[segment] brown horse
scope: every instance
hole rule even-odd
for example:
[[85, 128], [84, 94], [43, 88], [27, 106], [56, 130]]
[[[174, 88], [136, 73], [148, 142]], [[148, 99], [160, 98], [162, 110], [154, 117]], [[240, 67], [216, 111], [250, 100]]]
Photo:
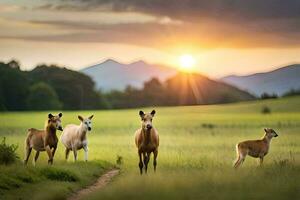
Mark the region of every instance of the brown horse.
[[58, 139], [56, 135], [56, 130], [58, 130], [63, 131], [61, 123], [62, 112], [61, 114], [60, 112], [58, 116], [54, 116], [51, 114], [48, 115], [48, 119], [45, 124], [45, 130], [39, 130], [32, 128], [28, 129], [28, 133], [27, 137], [25, 141], [25, 155], [24, 164], [26, 165], [30, 156], [32, 149], [36, 150], [36, 154], [34, 158], [34, 166], [39, 156], [40, 151], [46, 151], [49, 157], [48, 164], [53, 164], [53, 158], [57, 147]]
[[[145, 169], [145, 173], [147, 173], [148, 163], [150, 159], [150, 155], [153, 151], [154, 157], [153, 161], [154, 171], [156, 171], [157, 160], [159, 141], [159, 136], [157, 130], [153, 127], [152, 122], [152, 118], [153, 118], [155, 114], [155, 110], [154, 110], [150, 113], [145, 114], [143, 111], [138, 112], [141, 118], [142, 128], [138, 129], [135, 133], [135, 143], [138, 149], [139, 161], [139, 166], [140, 172], [142, 175], [143, 169], [143, 161], [144, 163]], [[142, 162], [142, 158], [143, 156], [143, 160]]]
[[236, 145], [236, 148], [237, 158], [234, 165], [234, 168], [238, 168], [244, 161], [246, 156], [248, 155], [255, 158], [259, 158], [260, 160], [260, 165], [264, 164], [263, 163], [264, 156], [266, 156], [269, 150], [271, 139], [278, 136], [278, 134], [272, 129], [266, 128], [268, 129], [264, 129], [265, 133], [264, 137], [262, 139], [258, 140], [250, 140], [241, 142]]

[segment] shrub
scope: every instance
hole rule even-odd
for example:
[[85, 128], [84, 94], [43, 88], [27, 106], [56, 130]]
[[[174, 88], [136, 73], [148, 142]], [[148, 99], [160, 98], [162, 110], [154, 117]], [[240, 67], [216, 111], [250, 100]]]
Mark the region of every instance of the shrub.
[[262, 94], [261, 95], [261, 99], [274, 99], [278, 98], [278, 95], [274, 93], [272, 94], [266, 93], [266, 92]]
[[209, 123], [203, 123], [202, 126], [204, 128], [212, 129], [216, 127], [216, 125]]
[[65, 170], [58, 169], [52, 168], [45, 168], [41, 170], [41, 174], [47, 178], [47, 179], [59, 181], [74, 182], [78, 181], [78, 177], [73, 173], [69, 171]]
[[267, 106], [263, 106], [263, 107], [261, 111], [262, 114], [270, 114], [271, 113], [271, 109]]
[[123, 157], [119, 155], [117, 155], [116, 162], [117, 165], [122, 165], [123, 163]]
[[4, 137], [0, 145], [0, 164], [4, 164], [6, 165], [11, 164], [15, 162], [19, 159], [18, 154], [17, 156], [16, 151], [18, 147], [18, 146], [13, 144], [11, 145], [6, 144], [6, 138]]

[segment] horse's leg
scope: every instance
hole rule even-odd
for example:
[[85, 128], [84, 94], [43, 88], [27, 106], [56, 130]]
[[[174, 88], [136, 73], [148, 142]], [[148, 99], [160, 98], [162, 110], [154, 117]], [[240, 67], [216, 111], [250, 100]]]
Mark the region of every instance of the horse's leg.
[[[56, 153], [57, 146], [54, 146], [52, 152], [52, 157], [54, 160], [55, 151]], [[53, 163], [53, 160], [52, 161]]]
[[24, 164], [27, 165], [28, 160], [32, 150], [32, 148], [31, 148], [27, 145], [26, 144], [25, 155]]
[[70, 150], [66, 148], [65, 151], [65, 159], [68, 160], [68, 158]]
[[138, 152], [139, 156], [139, 164], [140, 174], [142, 174], [143, 168], [142, 155], [141, 151]]
[[248, 153], [248, 150], [243, 149], [238, 147], [238, 144], [236, 147], [237, 158], [235, 163], [234, 166], [235, 169], [239, 168], [240, 166], [244, 161]]
[[148, 168], [148, 164], [150, 160], [151, 156], [151, 152], [149, 153], [147, 153], [147, 166]]
[[45, 148], [46, 151], [48, 155], [49, 159], [48, 160], [48, 164], [51, 164], [52, 166], [53, 161], [53, 157], [52, 152], [49, 145], [48, 144]]
[[260, 159], [260, 166], [264, 165], [263, 164], [263, 161], [264, 157], [262, 156], [258, 159]]
[[143, 153], [143, 157], [145, 169], [145, 173], [147, 173], [148, 164], [149, 158], [149, 154], [147, 153]]
[[84, 158], [87, 163], [88, 157], [88, 148], [85, 144], [85, 146], [83, 146], [85, 154], [84, 152]]
[[241, 158], [240, 157], [240, 153], [237, 153], [237, 157], [235, 163], [234, 164], [234, 168], [237, 168], [239, 165]]
[[239, 165], [243, 164], [244, 160], [245, 162], [245, 157], [243, 157], [242, 156], [241, 161]]
[[36, 152], [34, 159], [34, 163], [33, 161], [34, 167], [39, 156], [39, 153], [41, 152], [37, 151]]
[[234, 165], [235, 170], [236, 169], [240, 166], [241, 162], [242, 162], [240, 157], [238, 157]]
[[157, 162], [158, 150], [157, 149], [153, 151], [154, 156], [153, 160], [154, 172], [156, 171]]
[[75, 148], [73, 148], [74, 160], [76, 163], [77, 159], [77, 149]]
[[240, 154], [240, 155], [234, 166], [235, 169], [239, 168], [242, 163], [244, 162], [246, 155], [242, 154]]

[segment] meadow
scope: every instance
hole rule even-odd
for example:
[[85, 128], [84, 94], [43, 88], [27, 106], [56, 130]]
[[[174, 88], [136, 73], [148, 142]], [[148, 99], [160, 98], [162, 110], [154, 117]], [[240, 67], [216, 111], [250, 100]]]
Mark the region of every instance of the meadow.
[[[158, 158], [157, 172], [153, 173], [152, 158], [149, 164], [148, 175], [139, 175], [137, 150], [134, 144], [134, 131], [140, 127], [139, 109], [100, 111], [69, 111], [63, 112], [63, 125], [70, 123], [79, 123], [77, 115], [89, 116], [94, 113], [93, 129], [89, 136], [89, 162], [83, 163], [83, 151], [78, 154], [79, 162], [73, 164], [73, 157], [71, 153], [68, 163], [64, 161], [64, 148], [60, 142], [52, 167], [46, 167], [47, 157], [45, 153], [41, 154], [36, 167], [32, 166], [30, 161], [27, 167], [22, 166], [21, 162], [8, 166], [0, 166], [0, 199], [65, 199], [71, 192], [91, 183], [106, 170], [115, 166], [117, 157], [122, 157], [121, 174], [113, 179], [111, 183], [102, 190], [90, 194], [87, 199], [206, 199], [300, 199], [300, 97], [290, 97], [281, 99], [246, 102], [233, 104], [202, 106], [168, 107], [155, 107], [157, 113], [153, 120], [154, 127], [158, 129], [160, 136], [160, 144]], [[18, 155], [23, 159], [24, 140], [26, 136], [26, 130], [31, 127], [42, 128], [48, 112], [8, 112], [0, 114], [0, 137], [6, 137], [7, 143], [19, 144]], [[280, 136], [272, 140], [270, 152], [265, 158], [264, 165], [259, 168], [257, 159], [247, 157], [241, 168], [235, 171], [231, 166], [236, 157], [235, 144], [240, 141], [250, 139], [257, 139], [263, 136], [265, 127], [273, 128]], [[271, 114], [261, 114], [263, 106], [268, 106], [271, 110]], [[148, 113], [154, 108], [141, 108]]]

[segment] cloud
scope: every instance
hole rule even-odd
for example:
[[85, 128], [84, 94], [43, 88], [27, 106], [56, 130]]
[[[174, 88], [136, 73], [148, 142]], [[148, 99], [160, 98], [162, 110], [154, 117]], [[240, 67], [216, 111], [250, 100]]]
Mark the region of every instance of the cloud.
[[0, 12], [16, 12], [21, 10], [25, 10], [28, 8], [25, 6], [14, 5], [8, 4], [0, 4]]
[[162, 0], [164, 1], [158, 0], [61, 0], [60, 6], [66, 9], [69, 8], [74, 8], [87, 10], [100, 9], [120, 12], [129, 11], [133, 11], [153, 14], [156, 15], [168, 16], [172, 18], [181, 18], [179, 19], [193, 18], [196, 20], [197, 17], [217, 17], [236, 19], [247, 19], [286, 18], [300, 18], [300, 2], [296, 0], [218, 0]]
[[243, 28], [234, 26], [236, 24], [227, 24], [217, 21], [207, 21], [203, 22], [201, 26], [196, 26], [193, 24], [167, 24], [154, 22], [142, 23], [116, 24], [104, 24], [56, 21], [31, 21], [30, 23], [34, 25], [53, 26], [60, 30], [65, 30], [69, 33], [61, 33], [37, 36], [14, 37], [14, 39], [21, 39], [39, 41], [66, 42], [71, 43], [87, 43], [85, 42], [95, 43], [99, 42], [104, 43], [116, 43], [136, 45], [168, 50], [178, 47], [186, 47], [187, 49], [198, 48], [214, 48], [218, 47], [241, 48], [274, 47], [286, 46], [293, 47], [300, 46], [299, 40], [297, 35], [293, 36], [290, 34], [282, 33], [280, 37], [271, 33], [274, 31], [270, 29], [260, 30], [255, 27], [263, 25], [250, 24]]
[[[166, 49], [178, 46], [186, 46], [190, 48], [200, 48], [233, 47], [246, 48], [269, 47], [300, 47], [300, 1], [288, 0], [194, 0], [100, 0], [62, 0], [53, 2], [49, 0], [46, 4], [37, 6], [32, 10], [19, 15], [18, 20], [25, 20], [34, 25], [41, 25], [54, 28], [63, 32], [57, 31], [57, 34], [27, 36], [17, 35], [17, 39], [65, 42], [98, 42], [131, 44]], [[1, 37], [8, 37], [6, 34]]]

